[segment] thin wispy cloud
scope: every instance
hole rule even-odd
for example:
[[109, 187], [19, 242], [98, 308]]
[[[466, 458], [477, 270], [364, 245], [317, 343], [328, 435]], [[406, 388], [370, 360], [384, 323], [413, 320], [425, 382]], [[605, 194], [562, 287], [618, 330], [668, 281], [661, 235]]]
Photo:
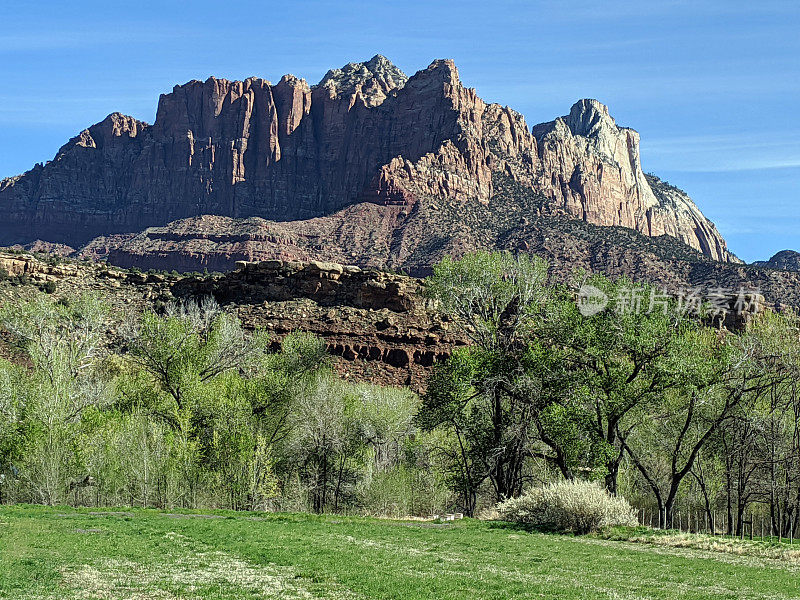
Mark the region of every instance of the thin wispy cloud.
[[758, 129], [750, 131], [739, 131], [725, 134], [717, 133], [701, 135], [681, 136], [666, 138], [655, 138], [647, 140], [647, 146], [652, 150], [668, 152], [682, 152], [688, 148], [697, 147], [705, 149], [733, 148], [738, 149], [754, 148], [758, 149], [766, 147], [787, 146], [800, 147], [800, 130], [793, 131], [781, 130], [777, 131], [773, 130]]
[[716, 172], [753, 171], [792, 168], [800, 167], [800, 131], [741, 131], [734, 134], [713, 134], [654, 139], [646, 139], [642, 141], [642, 149], [643, 161], [656, 164], [665, 169], [688, 172]]
[[758, 161], [748, 164], [744, 163], [736, 164], [723, 164], [717, 165], [711, 164], [691, 166], [687, 165], [675, 167], [670, 167], [669, 170], [681, 172], [694, 173], [714, 173], [751, 172], [785, 169], [800, 169], [800, 158], [784, 160], [777, 160], [773, 162], [767, 161]]
[[662, 15], [672, 16], [686, 14], [698, 17], [719, 17], [733, 15], [763, 14], [767, 12], [779, 14], [793, 8], [795, 4], [793, 0], [763, 0], [757, 3], [734, 2], [730, 0], [651, 0], [644, 2], [631, 2], [624, 0], [616, 0], [599, 3], [591, 0], [574, 0], [568, 3], [538, 3], [539, 6], [549, 6], [564, 17], [576, 20], [583, 19], [597, 21], [615, 21], [640, 18], [652, 19]]

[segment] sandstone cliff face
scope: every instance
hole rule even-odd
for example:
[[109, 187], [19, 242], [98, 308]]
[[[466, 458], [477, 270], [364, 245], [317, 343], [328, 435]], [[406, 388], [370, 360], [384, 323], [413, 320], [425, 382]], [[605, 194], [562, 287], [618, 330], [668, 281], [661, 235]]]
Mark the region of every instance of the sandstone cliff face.
[[[76, 245], [98, 235], [139, 230], [146, 226], [164, 224], [176, 218], [208, 213], [232, 216], [260, 215], [280, 219], [298, 219], [331, 212], [357, 200], [383, 165], [400, 155], [414, 160], [438, 149], [445, 140], [458, 138], [464, 113], [459, 110], [462, 95], [471, 96], [458, 82], [453, 63], [439, 60], [407, 82], [405, 76], [384, 59], [377, 57], [368, 63], [328, 74], [321, 85], [311, 88], [304, 80], [286, 75], [276, 86], [258, 77], [236, 82], [212, 78], [179, 86], [161, 97], [153, 126], [116, 114], [82, 132], [62, 148], [53, 161], [18, 178], [5, 180], [0, 188], [0, 203], [8, 216], [0, 232], [2, 242], [30, 241], [31, 236]], [[471, 170], [481, 172], [477, 162]]]
[[739, 262], [728, 250], [723, 239], [712, 222], [705, 217], [684, 192], [669, 186], [650, 186], [656, 178], [649, 179], [642, 171], [639, 147], [639, 134], [631, 129], [617, 126], [607, 107], [595, 100], [581, 100], [572, 107], [569, 115], [533, 128], [542, 167], [538, 174], [538, 188], [553, 201], [549, 207], [552, 212], [574, 215], [590, 223], [628, 227], [650, 236], [670, 235], [716, 260]]
[[[311, 220], [309, 228], [325, 230], [347, 228], [336, 216], [328, 226], [313, 220], [361, 204], [395, 207], [381, 223], [396, 246], [403, 236], [395, 233], [405, 215], [434, 211], [440, 202], [459, 202], [465, 206], [489, 204], [496, 191], [498, 177], [505, 177], [542, 198], [530, 215], [564, 215], [594, 224], [627, 226], [650, 236], [671, 235], [716, 260], [734, 260], [721, 236], [685, 194], [653, 188], [641, 170], [638, 133], [616, 125], [605, 106], [594, 100], [576, 102], [568, 116], [529, 129], [521, 115], [506, 107], [484, 103], [473, 90], [462, 85], [453, 61], [439, 60], [409, 78], [382, 56], [329, 71], [317, 87], [287, 74], [275, 85], [263, 79], [192, 81], [161, 97], [153, 126], [116, 113], [77, 135], [47, 164], [0, 183], [0, 203], [7, 217], [0, 227], [0, 243], [29, 242], [36, 238], [78, 246], [95, 236], [135, 232], [178, 219], [206, 214], [233, 217], [257, 216], [277, 221]], [[440, 232], [428, 231], [430, 244]], [[336, 241], [320, 238], [321, 247]], [[443, 232], [451, 237], [458, 229]]]

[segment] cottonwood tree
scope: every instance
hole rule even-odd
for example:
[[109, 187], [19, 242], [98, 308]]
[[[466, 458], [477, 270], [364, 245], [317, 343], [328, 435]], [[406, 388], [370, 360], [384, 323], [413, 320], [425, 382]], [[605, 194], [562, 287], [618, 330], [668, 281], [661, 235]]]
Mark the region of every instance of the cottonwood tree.
[[[670, 523], [681, 484], [692, 471], [702, 450], [710, 444], [725, 425], [744, 415], [749, 414], [777, 380], [786, 377], [785, 366], [795, 352], [783, 342], [776, 340], [787, 333], [778, 317], [767, 316], [764, 320], [752, 322], [742, 335], [727, 335], [709, 330], [698, 331], [692, 337], [699, 352], [685, 352], [693, 360], [682, 369], [694, 369], [695, 377], [672, 389], [662, 400], [643, 407], [638, 435], [621, 435], [623, 447], [653, 492], [660, 514], [659, 523], [662, 527]], [[737, 509], [738, 519], [728, 519], [731, 532], [735, 521], [741, 528], [742, 515], [747, 503], [747, 495], [742, 487], [742, 503]], [[731, 470], [736, 463], [736, 450], [723, 444], [721, 448], [729, 454], [724, 460]], [[753, 437], [743, 430], [738, 432], [739, 442], [745, 439], [751, 441]], [[727, 494], [736, 492], [728, 485]]]
[[214, 445], [215, 423], [234, 423], [235, 412], [230, 412], [231, 421], [225, 422], [224, 411], [237, 404], [217, 395], [221, 385], [219, 379], [230, 373], [245, 374], [252, 371], [262, 358], [269, 342], [265, 333], [257, 331], [252, 334], [245, 331], [236, 317], [222, 311], [213, 299], [207, 298], [199, 302], [174, 303], [167, 306], [162, 315], [149, 311], [140, 316], [132, 314], [123, 332], [130, 360], [145, 374], [151, 385], [134, 387], [124, 402], [133, 408], [141, 407], [169, 425], [174, 432], [171, 453], [185, 486], [180, 503], [195, 506], [197, 491], [202, 474], [199, 463], [201, 455]]
[[354, 387], [353, 392], [355, 396], [355, 416], [361, 438], [371, 451], [372, 459], [370, 470], [374, 472], [384, 472], [398, 465], [402, 459], [404, 443], [416, 432], [412, 422], [419, 407], [419, 397], [406, 388], [383, 387], [376, 385], [362, 384]]
[[593, 450], [592, 466], [600, 466], [607, 490], [616, 493], [618, 476], [624, 453], [625, 439], [637, 426], [636, 412], [639, 407], [660, 402], [670, 391], [703, 379], [702, 346], [693, 337], [701, 325], [679, 310], [671, 300], [650, 286], [634, 283], [624, 278], [614, 281], [596, 275], [587, 281], [615, 303], [593, 315], [583, 315], [573, 299], [562, 300], [546, 327], [551, 350], [559, 356], [560, 371], [558, 377], [564, 382], [562, 398], [554, 398], [553, 406], [567, 413], [565, 419], [574, 424], [571, 440], [580, 429]]
[[292, 432], [287, 448], [293, 460], [309, 485], [311, 505], [314, 512], [322, 513], [329, 505], [336, 511], [353, 480], [353, 467], [363, 451], [363, 443], [355, 416], [356, 397], [351, 388], [328, 373], [322, 373], [313, 381], [307, 382], [305, 390], [297, 400], [292, 416]]
[[761, 435], [757, 442], [758, 452], [756, 456], [760, 461], [759, 477], [756, 483], [756, 498], [767, 506], [771, 535], [787, 535], [791, 530], [796, 535], [800, 518], [800, 395], [796, 376], [777, 383], [772, 387], [767, 395], [765, 408], [760, 415], [763, 425], [758, 431]]
[[84, 295], [71, 302], [56, 302], [42, 295], [26, 302], [6, 304], [0, 313], [0, 324], [29, 359], [31, 368], [19, 374], [17, 381], [17, 396], [27, 422], [29, 437], [21, 474], [43, 504], [54, 504], [65, 501], [70, 488], [70, 477], [77, 476], [88, 482], [88, 474], [78, 473], [76, 440], [82, 415], [91, 408], [103, 406], [109, 402], [107, 382], [99, 362], [104, 353], [103, 339], [108, 323], [108, 307], [95, 296]]
[[24, 374], [23, 370], [3, 360], [0, 360], [0, 503], [7, 500], [14, 487], [13, 482], [19, 471], [18, 463], [24, 455], [25, 446], [24, 432], [25, 426], [22, 412], [24, 396], [23, 388]]
[[800, 397], [798, 393], [798, 349], [797, 342], [800, 337], [800, 323], [795, 313], [789, 311], [778, 314], [766, 313], [750, 324], [746, 335], [756, 340], [757, 351], [762, 358], [762, 376], [766, 388], [750, 403], [743, 404], [740, 410], [722, 426], [717, 438], [719, 461], [723, 466], [722, 480], [729, 533], [741, 534], [745, 511], [751, 503], [760, 503], [766, 507], [771, 531], [774, 535], [786, 535], [797, 528], [800, 499]]
[[458, 260], [446, 257], [433, 267], [433, 275], [425, 281], [424, 295], [434, 301], [437, 309], [457, 321], [466, 336], [479, 348], [485, 351], [504, 353], [519, 351], [525, 344], [551, 293], [551, 289], [547, 285], [547, 264], [539, 258], [524, 254], [514, 255], [507, 252], [486, 252], [480, 251], [465, 256]]
[[161, 315], [151, 312], [131, 319], [126, 330], [128, 356], [133, 367], [121, 389], [123, 400], [119, 407], [129, 410], [142, 410], [159, 419], [172, 430], [169, 464], [177, 466], [184, 489], [180, 502], [194, 505], [199, 487], [216, 496], [225, 497], [226, 505], [236, 508], [263, 508], [277, 490], [273, 469], [293, 425], [292, 415], [307, 383], [329, 364], [324, 341], [307, 334], [291, 334], [285, 337], [277, 353], [271, 349], [264, 331], [246, 331], [236, 317], [221, 310], [212, 299], [169, 305]]
[[452, 357], [434, 370], [419, 415], [419, 423], [426, 430], [442, 428], [451, 432], [454, 444], [443, 450], [450, 459], [451, 480], [460, 494], [465, 511], [471, 514], [475, 510], [477, 489], [483, 481], [489, 479], [497, 501], [518, 494], [522, 489], [524, 463], [530, 452], [530, 435], [534, 413], [531, 395], [538, 385], [531, 373], [533, 358], [529, 345], [530, 337], [547, 306], [550, 291], [546, 284], [548, 266], [540, 259], [526, 255], [514, 256], [508, 253], [477, 252], [455, 261], [447, 257], [434, 267], [434, 273], [426, 283], [426, 295], [434, 300], [439, 310], [453, 319], [474, 344], [454, 353]]
[[177, 413], [187, 408], [191, 401], [191, 395], [200, 386], [229, 370], [246, 371], [258, 363], [267, 348], [268, 338], [264, 332], [247, 333], [237, 318], [222, 311], [212, 298], [208, 297], [198, 302], [171, 303], [162, 316], [148, 310], [139, 318], [133, 315], [125, 332], [129, 357], [150, 375], [162, 391], [172, 399]]
[[719, 448], [724, 468], [726, 506], [728, 530], [728, 535], [742, 535], [744, 515], [748, 506], [757, 494], [756, 480], [764, 463], [764, 458], [761, 454], [760, 437], [760, 429], [763, 424], [759, 418], [758, 409], [741, 410], [741, 414], [735, 415], [720, 427]]
[[309, 333], [294, 332], [282, 339], [279, 351], [264, 354], [250, 377], [245, 380], [242, 391], [249, 403], [267, 444], [272, 445], [282, 442], [290, 434], [293, 421], [290, 417], [295, 407], [295, 402], [304, 392], [309, 384], [316, 380], [319, 374], [328, 370], [330, 366], [330, 357], [327, 352], [324, 340]]

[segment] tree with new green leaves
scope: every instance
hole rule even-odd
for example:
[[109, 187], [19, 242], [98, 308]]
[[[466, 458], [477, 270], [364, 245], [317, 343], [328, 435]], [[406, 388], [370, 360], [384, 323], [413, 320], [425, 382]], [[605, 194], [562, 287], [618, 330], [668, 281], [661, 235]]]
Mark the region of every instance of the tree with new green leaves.
[[236, 317], [221, 310], [213, 300], [170, 305], [161, 316], [150, 311], [130, 323], [127, 330], [129, 356], [143, 378], [134, 371], [129, 380], [124, 407], [147, 410], [172, 428], [172, 451], [187, 488], [184, 501], [194, 505], [196, 491], [204, 478], [227, 496], [227, 504], [232, 507], [262, 508], [276, 490], [273, 469], [275, 447], [287, 434], [296, 397], [305, 381], [328, 364], [325, 346], [318, 338], [304, 334], [291, 334], [284, 339], [279, 352], [271, 352], [267, 335], [263, 331], [246, 332]]
[[596, 454], [604, 457], [601, 464], [606, 488], [615, 494], [620, 465], [624, 455], [624, 441], [637, 425], [636, 409], [646, 404], [660, 401], [669, 391], [690, 386], [703, 386], [715, 374], [714, 363], [707, 363], [707, 346], [698, 336], [703, 324], [680, 309], [675, 302], [647, 284], [638, 284], [624, 278], [613, 281], [601, 276], [594, 276], [585, 282], [604, 294], [613, 304], [594, 314], [584, 315], [573, 298], [560, 299], [557, 310], [551, 311], [543, 332], [561, 364], [559, 378], [567, 383], [566, 392], [556, 405], [592, 439]]
[[424, 292], [425, 296], [435, 301], [437, 309], [455, 320], [464, 328], [464, 332], [476, 346], [486, 351], [506, 351], [516, 346], [524, 345], [535, 321], [546, 304], [552, 289], [547, 284], [547, 264], [539, 258], [525, 254], [513, 255], [507, 252], [491, 252], [479, 251], [455, 260], [447, 256], [433, 267], [433, 275], [426, 280]]
[[434, 273], [426, 283], [426, 295], [434, 300], [439, 310], [453, 319], [473, 341], [473, 346], [456, 351], [445, 363], [435, 367], [419, 415], [419, 422], [425, 430], [444, 428], [453, 434], [453, 445], [444, 451], [449, 458], [451, 479], [455, 490], [460, 494], [465, 511], [470, 514], [475, 510], [477, 489], [485, 480], [489, 479], [497, 500], [518, 494], [522, 489], [524, 464], [530, 453], [531, 431], [541, 390], [541, 382], [537, 368], [537, 351], [529, 343], [548, 308], [551, 290], [547, 285], [547, 266], [542, 260], [526, 255], [479, 252], [454, 261], [448, 257], [434, 267]]
[[[268, 336], [259, 330], [252, 334], [245, 331], [237, 318], [221, 310], [213, 299], [207, 298], [199, 302], [174, 303], [167, 306], [163, 315], [148, 311], [141, 316], [131, 315], [124, 331], [130, 359], [145, 374], [151, 385], [133, 388], [124, 403], [134, 408], [142, 408], [171, 427], [171, 460], [180, 474], [184, 489], [179, 502], [188, 506], [196, 505], [197, 493], [206, 474], [201, 467], [201, 458], [214, 448], [215, 423], [224, 423], [228, 429], [236, 420], [241, 402], [221, 392], [228, 374], [252, 374], [262, 359], [268, 344]], [[242, 425], [248, 436], [250, 429]]]
[[[723, 461], [728, 473], [734, 464], [743, 468], [734, 477], [729, 477], [726, 487], [729, 495], [737, 493], [742, 501], [728, 520], [729, 532], [741, 531], [742, 514], [747, 503], [747, 466], [738, 459], [746, 458], [743, 453], [754, 454], [754, 448], [746, 446], [755, 442], [749, 429], [756, 424], [758, 406], [777, 384], [793, 380], [798, 376], [797, 325], [794, 319], [779, 314], [766, 314], [749, 322], [746, 330], [736, 335], [703, 327], [682, 338], [682, 350], [675, 358], [674, 369], [684, 374], [684, 379], [661, 398], [642, 407], [638, 435], [622, 436], [624, 449], [653, 492], [660, 512], [660, 525], [670, 523], [681, 483], [693, 470], [702, 451], [714, 443], [724, 452]], [[725, 436], [724, 428], [734, 424], [738, 427], [734, 437]]]
[[27, 483], [35, 498], [46, 505], [65, 501], [77, 479], [89, 482], [91, 474], [83, 472], [77, 442], [82, 418], [88, 409], [106, 406], [110, 401], [107, 375], [103, 371], [101, 359], [105, 353], [103, 339], [108, 323], [108, 306], [96, 297], [86, 294], [68, 304], [54, 302], [42, 294], [29, 301], [6, 304], [0, 313], [0, 324], [31, 363], [31, 369], [20, 371], [11, 379], [5, 378], [4, 384], [14, 390], [14, 402], [24, 414], [26, 435], [24, 456], [20, 460], [19, 476]]
[[19, 473], [19, 462], [24, 455], [25, 443], [25, 426], [23, 408], [23, 384], [25, 375], [22, 369], [4, 360], [0, 360], [0, 503], [4, 502], [9, 496], [8, 490], [12, 489], [12, 482]]
[[264, 332], [246, 333], [237, 318], [221, 310], [213, 299], [206, 298], [199, 302], [174, 303], [167, 306], [163, 316], [150, 311], [146, 312], [139, 318], [134, 315], [125, 332], [130, 358], [152, 377], [161, 391], [168, 395], [174, 403], [173, 409], [179, 411], [186, 409], [191, 402], [192, 395], [198, 387], [229, 371], [246, 371], [257, 365], [262, 358], [268, 344], [268, 338]]
[[318, 374], [330, 368], [330, 360], [324, 340], [309, 333], [296, 332], [286, 335], [281, 342], [280, 351], [265, 353], [261, 358], [254, 373], [245, 380], [243, 392], [248, 399], [253, 413], [258, 419], [267, 443], [271, 445], [281, 442], [288, 435], [291, 425], [290, 417], [295, 405], [295, 401], [309, 382], [315, 380]]
[[364, 448], [356, 416], [356, 406], [357, 398], [352, 387], [328, 373], [321, 373], [313, 380], [306, 382], [305, 388], [297, 399], [292, 415], [292, 432], [286, 446], [297, 468], [307, 481], [312, 509], [319, 514], [329, 508], [338, 509], [344, 496], [348, 495], [355, 478], [355, 468], [360, 461]]

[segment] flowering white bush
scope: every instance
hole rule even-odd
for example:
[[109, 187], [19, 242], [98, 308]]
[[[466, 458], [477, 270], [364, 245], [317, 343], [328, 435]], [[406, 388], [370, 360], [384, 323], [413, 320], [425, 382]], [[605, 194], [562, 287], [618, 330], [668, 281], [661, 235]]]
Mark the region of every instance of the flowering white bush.
[[542, 487], [531, 489], [519, 497], [510, 499], [498, 504], [497, 509], [502, 519], [513, 522], [529, 524], [539, 528], [556, 531], [568, 531], [578, 534], [596, 531], [607, 526], [622, 525], [635, 526], [637, 522], [634, 510], [623, 497], [612, 495], [595, 482], [577, 481], [562, 481]]

